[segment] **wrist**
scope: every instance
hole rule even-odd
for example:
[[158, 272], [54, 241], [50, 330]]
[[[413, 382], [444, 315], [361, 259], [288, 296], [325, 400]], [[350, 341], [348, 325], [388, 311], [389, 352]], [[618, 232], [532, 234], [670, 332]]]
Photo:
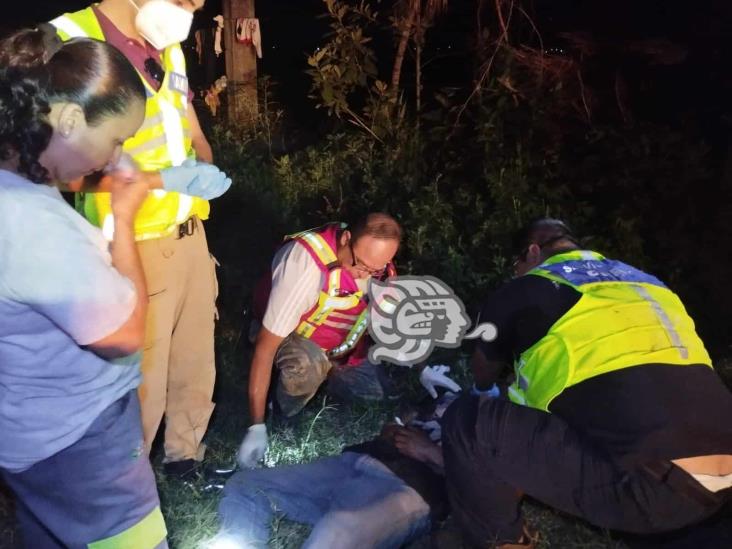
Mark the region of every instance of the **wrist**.
[[140, 177], [149, 189], [160, 189], [164, 188], [163, 178], [160, 171], [150, 172], [140, 172]]
[[113, 211], [115, 234], [120, 234], [128, 232], [134, 234], [134, 223], [135, 213], [128, 212], [124, 211]]

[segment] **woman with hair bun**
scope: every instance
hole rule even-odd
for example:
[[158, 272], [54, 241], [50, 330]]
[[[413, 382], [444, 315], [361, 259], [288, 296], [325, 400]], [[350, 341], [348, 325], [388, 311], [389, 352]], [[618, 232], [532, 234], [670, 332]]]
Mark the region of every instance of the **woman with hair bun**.
[[131, 171], [112, 170], [112, 208], [116, 230], [110, 247], [98, 229], [87, 222], [63, 200], [58, 187], [72, 180], [118, 163], [122, 143], [136, 132], [144, 120], [145, 90], [135, 70], [118, 51], [104, 43], [82, 38], [61, 44], [52, 29], [20, 30], [0, 43], [0, 434], [0, 475], [15, 493], [19, 526], [25, 547], [133, 547], [141, 549], [168, 546], [152, 469], [144, 453], [137, 387], [140, 381], [139, 352], [143, 340], [147, 293], [133, 233], [133, 219], [149, 188]]

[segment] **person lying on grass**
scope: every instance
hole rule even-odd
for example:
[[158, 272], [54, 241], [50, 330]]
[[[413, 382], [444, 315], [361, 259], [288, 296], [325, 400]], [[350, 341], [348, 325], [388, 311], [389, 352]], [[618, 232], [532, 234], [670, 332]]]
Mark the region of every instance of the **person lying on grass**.
[[439, 445], [440, 429], [437, 421], [457, 395], [448, 391], [429, 404], [427, 412], [413, 413], [411, 421], [403, 414], [406, 427], [398, 417], [396, 423], [386, 423], [379, 436], [374, 439], [346, 447], [340, 455], [321, 458], [309, 463], [239, 471], [227, 482], [219, 508], [221, 529], [214, 542], [238, 547], [267, 548], [270, 535], [270, 522], [276, 512], [291, 520], [310, 525], [314, 528], [302, 546], [308, 548], [337, 547], [341, 549], [375, 547], [386, 548], [402, 546], [430, 532], [434, 521], [443, 518], [447, 513], [446, 493], [442, 472], [442, 453]]

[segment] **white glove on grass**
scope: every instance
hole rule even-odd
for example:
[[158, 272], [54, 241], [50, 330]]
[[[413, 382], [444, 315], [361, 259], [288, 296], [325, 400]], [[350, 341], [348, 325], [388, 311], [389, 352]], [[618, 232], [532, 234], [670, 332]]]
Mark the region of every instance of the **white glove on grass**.
[[264, 458], [268, 443], [268, 439], [266, 425], [262, 423], [250, 426], [240, 446], [237, 456], [237, 461], [241, 468], [254, 468], [260, 460]]

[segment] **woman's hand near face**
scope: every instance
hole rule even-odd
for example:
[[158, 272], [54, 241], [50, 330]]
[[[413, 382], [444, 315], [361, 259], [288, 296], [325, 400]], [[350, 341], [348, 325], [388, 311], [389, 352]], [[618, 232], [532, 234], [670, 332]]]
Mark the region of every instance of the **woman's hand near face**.
[[138, 210], [147, 196], [149, 189], [149, 185], [143, 174], [135, 170], [115, 170], [107, 175], [109, 182], [111, 193], [111, 207], [116, 223], [127, 222], [132, 223]]

